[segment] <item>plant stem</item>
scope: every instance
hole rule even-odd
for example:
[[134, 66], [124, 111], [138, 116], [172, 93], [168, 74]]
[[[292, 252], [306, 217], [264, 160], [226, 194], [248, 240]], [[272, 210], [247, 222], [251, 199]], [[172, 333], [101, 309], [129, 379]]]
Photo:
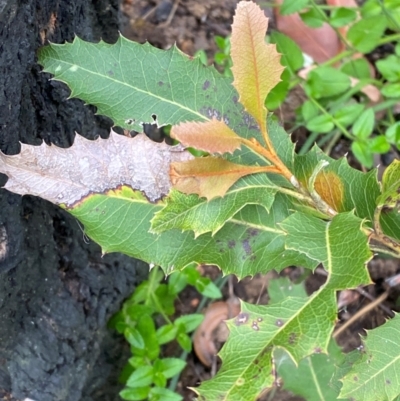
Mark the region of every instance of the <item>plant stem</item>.
[[279, 158], [271, 144], [269, 149], [264, 148], [257, 140], [253, 138], [250, 140], [241, 137], [241, 142], [248, 147], [260, 155], [266, 158], [277, 170], [275, 172], [279, 173], [285, 177], [295, 188], [300, 188], [300, 185], [295, 177], [292, 173], [284, 164]]
[[329, 116], [331, 120], [340, 130], [346, 137], [353, 141], [355, 140], [355, 137], [339, 122], [316, 100], [314, 98], [310, 96], [309, 98], [312, 103], [325, 115]]

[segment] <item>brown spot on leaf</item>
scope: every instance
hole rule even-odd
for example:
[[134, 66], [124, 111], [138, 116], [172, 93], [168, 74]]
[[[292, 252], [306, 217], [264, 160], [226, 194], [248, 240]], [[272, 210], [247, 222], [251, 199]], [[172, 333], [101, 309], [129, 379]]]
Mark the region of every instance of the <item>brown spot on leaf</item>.
[[163, 86], [164, 84], [164, 82], [160, 81], [158, 83], [159, 86]]
[[316, 191], [327, 204], [336, 211], [341, 211], [344, 200], [344, 187], [343, 183], [338, 175], [332, 171], [321, 171], [316, 178], [314, 187]]
[[228, 248], [232, 249], [233, 248], [235, 247], [236, 243], [236, 241], [235, 240], [231, 240], [229, 241], [228, 242]]
[[235, 324], [238, 326], [245, 324], [246, 324], [249, 319], [250, 314], [243, 312], [242, 312], [236, 317], [235, 322]]
[[252, 253], [252, 249], [251, 247], [248, 239], [244, 239], [242, 242], [242, 245], [244, 250], [247, 255], [251, 255]]
[[295, 333], [290, 333], [289, 338], [288, 340], [289, 344], [293, 345], [294, 344], [297, 342], [297, 334]]
[[258, 322], [262, 322], [264, 320], [260, 317], [258, 318], [257, 319]]
[[388, 379], [386, 379], [385, 382], [388, 386], [389, 385], [391, 384], [391, 381]]
[[275, 324], [277, 327], [281, 327], [285, 324], [284, 323], [282, 319], [277, 319], [275, 323]]
[[358, 382], [359, 379], [358, 376], [354, 376], [353, 379], [355, 382]]
[[210, 81], [208, 80], [207, 79], [204, 83], [202, 88], [203, 90], [207, 90], [210, 86]]
[[252, 326], [251, 326], [253, 330], [257, 331], [261, 330], [260, 329], [257, 322], [255, 321], [253, 321], [252, 324]]
[[314, 349], [314, 353], [319, 354], [323, 351], [322, 350], [320, 347], [317, 347]]

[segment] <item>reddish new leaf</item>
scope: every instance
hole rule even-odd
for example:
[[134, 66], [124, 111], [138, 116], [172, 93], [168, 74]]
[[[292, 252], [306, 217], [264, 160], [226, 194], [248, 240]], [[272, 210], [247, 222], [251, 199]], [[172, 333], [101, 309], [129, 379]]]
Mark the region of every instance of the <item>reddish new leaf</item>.
[[238, 180], [242, 177], [251, 174], [263, 172], [276, 172], [276, 168], [272, 166], [246, 166], [233, 163], [221, 158], [209, 157], [199, 158], [185, 162], [171, 163], [170, 174], [171, 181], [175, 189], [187, 194], [197, 194], [202, 197], [206, 197], [209, 200], [215, 197], [224, 196], [228, 189]]
[[204, 123], [192, 122], [183, 123], [172, 128], [171, 133], [171, 137], [180, 141], [184, 145], [188, 147], [193, 147], [197, 149], [212, 153], [218, 153], [222, 154], [226, 152], [233, 153], [235, 150], [240, 148], [241, 142], [241, 138], [222, 121], [213, 118], [212, 120]]
[[263, 11], [253, 2], [240, 2], [238, 4], [232, 27], [231, 48], [231, 55], [233, 63], [232, 71], [234, 78], [234, 85], [240, 96], [239, 101], [243, 104], [245, 108], [255, 119], [259, 125], [262, 132], [266, 133], [266, 120], [267, 110], [264, 105], [265, 99], [268, 94], [279, 82], [283, 68], [280, 64], [280, 56], [276, 49], [275, 45], [265, 43], [265, 36], [268, 25], [268, 20], [265, 16]]

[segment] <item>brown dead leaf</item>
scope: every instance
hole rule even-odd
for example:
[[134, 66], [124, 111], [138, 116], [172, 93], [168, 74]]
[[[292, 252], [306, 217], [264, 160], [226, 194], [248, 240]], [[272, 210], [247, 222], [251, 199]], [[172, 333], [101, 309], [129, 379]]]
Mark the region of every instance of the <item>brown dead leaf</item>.
[[240, 311], [240, 305], [237, 298], [229, 298], [226, 302], [220, 301], [212, 303], [205, 311], [205, 317], [203, 321], [196, 331], [194, 335], [193, 343], [195, 352], [202, 364], [210, 368], [217, 354], [218, 350], [217, 344], [225, 342], [228, 336], [228, 329], [224, 321], [228, 319], [236, 317]]
[[[275, 7], [274, 9], [277, 27], [280, 32], [288, 36], [299, 45], [302, 51], [311, 57], [318, 63], [325, 62], [342, 51], [342, 45], [339, 38], [334, 29], [325, 23], [321, 28], [311, 28], [305, 24], [297, 13], [285, 16], [281, 15], [279, 11], [279, 7]], [[277, 3], [281, 4], [284, 0], [278, 0]]]

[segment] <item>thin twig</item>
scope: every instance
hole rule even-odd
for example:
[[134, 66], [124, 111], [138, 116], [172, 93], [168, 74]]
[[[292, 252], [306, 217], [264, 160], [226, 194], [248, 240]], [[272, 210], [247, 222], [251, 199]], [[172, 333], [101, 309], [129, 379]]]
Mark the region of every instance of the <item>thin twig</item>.
[[172, 8], [170, 13], [166, 21], [158, 26], [162, 27], [166, 27], [169, 26], [173, 19], [178, 8], [180, 1], [181, 0], [175, 0], [175, 1]]
[[355, 314], [346, 322], [336, 330], [333, 334], [333, 338], [335, 338], [335, 339], [345, 330], [363, 315], [374, 309], [374, 308], [378, 306], [387, 298], [388, 294], [387, 290], [379, 297], [361, 309]]

